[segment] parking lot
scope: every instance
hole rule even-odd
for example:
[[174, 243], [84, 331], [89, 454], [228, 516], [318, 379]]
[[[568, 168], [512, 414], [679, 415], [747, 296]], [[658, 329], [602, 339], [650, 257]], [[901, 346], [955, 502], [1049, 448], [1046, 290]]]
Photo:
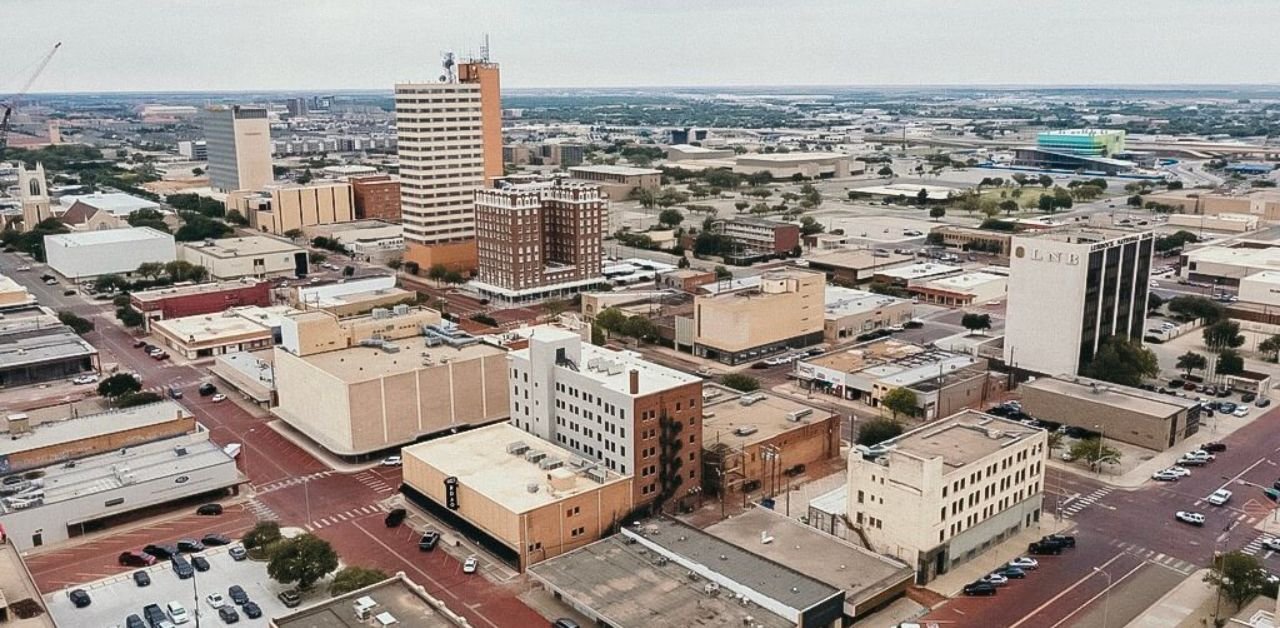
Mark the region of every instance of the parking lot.
[[228, 547], [217, 547], [202, 552], [210, 564], [209, 571], [196, 572], [194, 579], [179, 580], [168, 561], [159, 561], [151, 567], [141, 568], [151, 576], [151, 585], [138, 587], [131, 576], [134, 570], [79, 586], [91, 596], [91, 604], [84, 608], [75, 608], [68, 597], [68, 589], [47, 594], [45, 598], [51, 613], [60, 626], [123, 627], [129, 614], [143, 615], [143, 606], [155, 603], [163, 608], [169, 601], [178, 601], [191, 614], [198, 612], [201, 623], [206, 626], [222, 625], [217, 612], [204, 599], [211, 593], [219, 593], [231, 604], [227, 594], [229, 586], [240, 585], [248, 594], [250, 599], [261, 607], [264, 616], [251, 620], [237, 609], [240, 619], [237, 626], [268, 626], [268, 618], [281, 615], [288, 611], [275, 595], [288, 588], [270, 580], [266, 572], [266, 563], [249, 560], [235, 561], [228, 555]]

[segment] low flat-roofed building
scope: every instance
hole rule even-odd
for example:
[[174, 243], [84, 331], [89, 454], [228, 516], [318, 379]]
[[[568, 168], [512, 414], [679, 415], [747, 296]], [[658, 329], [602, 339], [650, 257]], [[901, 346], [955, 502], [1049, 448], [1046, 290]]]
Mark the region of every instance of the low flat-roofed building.
[[712, 159], [718, 160], [725, 159], [732, 159], [736, 154], [733, 148], [710, 148], [688, 144], [674, 144], [666, 147], [666, 159], [673, 162], [686, 161], [694, 161]]
[[[89, 530], [111, 525], [118, 516], [151, 506], [227, 489], [243, 481], [234, 459], [209, 439], [209, 433], [173, 401], [162, 402], [79, 417], [36, 427], [31, 435], [15, 440], [4, 440], [0, 459], [33, 455], [46, 459], [55, 454], [56, 461], [38, 468], [44, 473], [38, 482], [10, 484], [11, 493], [0, 499], [0, 524], [23, 550], [69, 539]], [[190, 426], [190, 431], [174, 434], [178, 427]], [[9, 418], [9, 429], [14, 430], [15, 419]]]
[[285, 275], [305, 275], [308, 271], [308, 256], [306, 250], [289, 242], [271, 237], [255, 235], [185, 243], [177, 249], [179, 258], [192, 264], [203, 266], [209, 270], [211, 279], [226, 280], [244, 277], [263, 277]]
[[824, 325], [823, 310], [825, 278], [822, 274], [797, 268], [768, 271], [760, 276], [757, 287], [695, 297], [693, 323], [694, 327], [693, 350], [695, 355], [733, 365], [753, 360], [791, 348], [801, 348], [822, 342]]
[[391, 308], [397, 305], [408, 305], [417, 301], [417, 293], [397, 287], [395, 275], [377, 275], [312, 284], [300, 285], [287, 293], [290, 304], [301, 310], [324, 310], [341, 318], [366, 314], [376, 308]]
[[339, 321], [327, 312], [311, 311], [291, 316], [282, 327], [282, 342], [274, 351], [274, 375], [280, 403], [272, 413], [328, 450], [340, 456], [362, 456], [412, 442], [424, 436], [491, 423], [509, 416], [507, 353], [449, 326], [440, 325], [439, 314], [431, 310], [408, 310]]
[[391, 578], [351, 592], [343, 594], [269, 620], [270, 628], [365, 628], [371, 625], [370, 620], [357, 617], [356, 608], [365, 608], [368, 617], [381, 626], [400, 625], [416, 628], [464, 628], [471, 625], [463, 617], [450, 610], [441, 600], [431, 595], [421, 586], [411, 580], [402, 572], [397, 572]]
[[798, 224], [751, 217], [736, 217], [713, 221], [712, 229], [730, 240], [735, 248], [733, 254], [725, 258], [727, 262], [738, 263], [768, 258], [779, 255], [789, 255], [800, 245], [800, 228]]
[[[883, 340], [875, 343], [799, 360], [796, 369], [797, 378], [802, 387], [879, 407], [883, 397], [896, 388], [907, 388], [917, 392], [917, 416], [932, 417], [940, 405], [954, 408], [958, 401], [951, 395], [958, 394], [960, 389], [939, 396], [949, 385], [964, 384], [965, 398], [985, 398], [984, 390], [972, 390], [974, 382], [969, 378], [985, 372], [986, 362], [971, 355], [951, 352], [892, 340]], [[971, 374], [958, 380], [945, 380], [947, 375], [962, 372]]]
[[688, 293], [693, 293], [700, 286], [715, 282], [716, 278], [715, 273], [711, 271], [697, 270], [691, 269], [679, 269], [661, 274], [658, 279], [659, 287], [677, 290]]
[[1280, 244], [1268, 241], [1239, 241], [1230, 246], [1211, 245], [1186, 251], [1182, 254], [1180, 262], [1180, 275], [1184, 278], [1193, 281], [1225, 286], [1238, 286], [1242, 279], [1260, 272], [1280, 267]]
[[1009, 256], [1012, 237], [1012, 232], [987, 230], [953, 225], [944, 225], [932, 229], [930, 233], [937, 233], [941, 235], [942, 247], [964, 251], [980, 251], [994, 253], [1007, 260]]
[[413, 502], [461, 530], [495, 552], [501, 559], [520, 569], [594, 542], [622, 523], [634, 508], [632, 484], [633, 476], [616, 473], [595, 462], [585, 460], [569, 450], [540, 439], [509, 424], [499, 423], [402, 448], [404, 493]]
[[840, 453], [841, 417], [837, 414], [768, 392], [743, 393], [717, 385], [705, 385], [703, 392], [703, 483], [722, 494], [737, 491], [751, 492], [763, 488], [772, 495], [783, 492], [782, 486], [770, 485], [801, 474], [808, 466], [836, 459]]
[[605, 197], [618, 201], [625, 200], [634, 189], [641, 189], [655, 191], [661, 187], [662, 171], [656, 169], [617, 165], [582, 165], [569, 168], [569, 176], [574, 179], [596, 183]]
[[1227, 213], [1256, 215], [1266, 222], [1280, 220], [1280, 192], [1274, 189], [1258, 188], [1244, 193], [1218, 194], [1199, 189], [1170, 190], [1142, 196], [1145, 202], [1171, 206], [1187, 214], [1202, 215], [1213, 215]]
[[[827, 534], [767, 508], [756, 507], [705, 528], [705, 532], [759, 555], [764, 558], [844, 591], [844, 614], [847, 620], [861, 620], [904, 593], [914, 580], [913, 570], [905, 564]], [[760, 543], [762, 533], [773, 539], [768, 543]]]
[[233, 282], [216, 282], [167, 287], [129, 293], [131, 305], [144, 316], [144, 329], [150, 331], [152, 321], [221, 312], [229, 308], [248, 306], [267, 307], [271, 305], [271, 288], [269, 283], [247, 279]]
[[849, 455], [848, 517], [872, 551], [904, 561], [916, 571], [916, 582], [922, 584], [977, 556], [981, 552], [1040, 521], [1048, 438], [1045, 430], [970, 410], [913, 429], [878, 445], [876, 452]]
[[402, 255], [404, 248], [404, 226], [374, 219], [310, 226], [302, 229], [308, 239], [313, 240], [317, 237], [325, 237], [336, 241], [350, 254], [374, 263], [384, 263], [395, 257]]
[[1240, 281], [1238, 295], [1240, 301], [1271, 306], [1280, 305], [1280, 271], [1267, 270], [1248, 275]]
[[80, 416], [67, 407], [55, 406], [7, 416], [3, 421], [5, 438], [0, 443], [0, 454], [6, 462], [3, 472], [14, 473], [73, 460], [79, 457], [113, 451], [145, 442], [176, 436], [197, 431], [195, 419], [185, 408], [173, 401], [164, 401], [146, 405]]
[[1078, 376], [1068, 377], [1043, 377], [1019, 386], [1024, 411], [1039, 419], [1100, 432], [1106, 437], [1157, 451], [1166, 450], [1198, 432], [1200, 427], [1201, 408], [1197, 401], [1119, 385]]
[[163, 346], [188, 359], [195, 359], [271, 347], [279, 338], [279, 331], [283, 318], [297, 311], [288, 306], [272, 306], [268, 307], [247, 306], [233, 308], [217, 313], [154, 321], [151, 325], [151, 331]]
[[846, 592], [731, 542], [670, 519], [657, 517], [621, 529], [620, 534], [535, 565], [529, 571], [531, 578], [596, 621], [619, 628], [683, 628], [691, 626], [750, 626], [758, 628], [833, 628], [841, 625]]
[[918, 282], [908, 285], [908, 291], [922, 303], [958, 307], [981, 304], [1004, 299], [1007, 293], [1007, 275], [978, 271]]
[[805, 257], [803, 261], [808, 268], [826, 273], [831, 282], [847, 286], [854, 286], [871, 281], [876, 274], [882, 271], [911, 264], [915, 260], [914, 256], [895, 253], [885, 250], [859, 250], [839, 250], [812, 256]]
[[876, 271], [873, 276], [872, 281], [881, 282], [895, 286], [906, 287], [915, 283], [958, 275], [964, 272], [963, 267], [929, 262], [918, 262], [912, 264]]
[[911, 320], [914, 314], [914, 307], [911, 301], [890, 296], [837, 286], [828, 285], [825, 289], [824, 324], [824, 341], [833, 344], [840, 343], [877, 329], [902, 325]]
[[[12, 538], [0, 530], [0, 624], [8, 628], [57, 628], [43, 599], [32, 574], [26, 565], [18, 548]], [[39, 612], [32, 616], [33, 609]]]
[[246, 398], [263, 407], [274, 407], [278, 401], [273, 363], [274, 355], [271, 349], [251, 352], [243, 351], [218, 356], [209, 368], [209, 372], [222, 380], [228, 385], [242, 393]]
[[1239, 213], [1229, 213], [1225, 212], [1216, 214], [1168, 214], [1166, 225], [1186, 227], [1193, 229], [1217, 231], [1231, 233], [1242, 233], [1258, 229], [1260, 220], [1258, 215]]
[[175, 244], [173, 236], [148, 227], [133, 227], [48, 235], [44, 237], [46, 259], [50, 268], [67, 279], [79, 281], [107, 274], [130, 274], [145, 262], [167, 263], [176, 260]]
[[23, 286], [9, 277], [0, 275], [0, 311], [34, 305], [36, 301], [35, 297], [31, 295], [27, 289]]
[[9, 387], [40, 383], [67, 378], [99, 369], [99, 352], [68, 327], [62, 324], [43, 307], [34, 307], [21, 313], [36, 312], [30, 316], [15, 316], [13, 312], [6, 312], [6, 318], [0, 326], [0, 387]]
[[733, 171], [742, 174], [751, 174], [762, 171], [767, 172], [775, 179], [789, 179], [797, 175], [811, 179], [830, 178], [845, 178], [851, 176], [852, 156], [842, 153], [806, 152], [790, 152], [788, 153], [756, 153], [740, 155], [735, 160]]

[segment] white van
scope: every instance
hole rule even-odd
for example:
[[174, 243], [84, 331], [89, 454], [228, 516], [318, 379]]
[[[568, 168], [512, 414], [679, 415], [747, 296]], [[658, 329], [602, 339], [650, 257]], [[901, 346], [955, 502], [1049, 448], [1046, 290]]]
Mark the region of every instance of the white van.
[[183, 624], [189, 621], [190, 618], [188, 612], [183, 605], [176, 601], [172, 601], [167, 604], [167, 610], [170, 617], [175, 624]]

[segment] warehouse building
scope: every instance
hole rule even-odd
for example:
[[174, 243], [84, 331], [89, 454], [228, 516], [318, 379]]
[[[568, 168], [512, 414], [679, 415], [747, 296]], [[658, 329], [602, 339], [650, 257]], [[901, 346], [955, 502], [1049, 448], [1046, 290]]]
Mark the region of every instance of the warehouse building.
[[108, 274], [131, 274], [143, 263], [167, 263], [176, 260], [175, 242], [172, 235], [147, 227], [135, 227], [50, 235], [44, 237], [45, 254], [49, 267], [63, 277], [77, 282]]
[[161, 345], [188, 359], [197, 359], [244, 351], [252, 351], [270, 347], [280, 340], [280, 327], [285, 317], [296, 311], [287, 306], [245, 306], [227, 309], [223, 312], [156, 321], [151, 324], [152, 333]]
[[837, 344], [856, 338], [860, 335], [879, 329], [900, 326], [912, 319], [915, 307], [911, 301], [890, 296], [835, 286], [826, 286], [825, 294], [823, 340], [828, 343]]
[[307, 251], [289, 242], [265, 236], [247, 236], [185, 243], [177, 249], [179, 258], [192, 264], [206, 267], [214, 280], [231, 280], [247, 277], [260, 278], [278, 276], [307, 276], [309, 267]]
[[1107, 439], [1114, 439], [1156, 451], [1166, 450], [1198, 432], [1201, 425], [1201, 407], [1196, 400], [1172, 396], [1076, 376], [1063, 377], [1043, 377], [1019, 386], [1024, 411], [1039, 419], [1102, 433]]
[[61, 323], [50, 309], [40, 306], [28, 306], [4, 311], [4, 319], [0, 321], [0, 388], [42, 383], [70, 378], [100, 368], [98, 351], [67, 326]]
[[246, 279], [233, 282], [218, 282], [160, 288], [129, 293], [131, 305], [144, 316], [144, 329], [150, 331], [153, 321], [220, 312], [230, 308], [249, 306], [267, 307], [271, 305], [270, 283]]
[[942, 305], [952, 307], [966, 307], [1004, 299], [1007, 295], [1008, 275], [983, 271], [979, 271], [913, 283], [908, 286], [908, 291], [921, 303]]

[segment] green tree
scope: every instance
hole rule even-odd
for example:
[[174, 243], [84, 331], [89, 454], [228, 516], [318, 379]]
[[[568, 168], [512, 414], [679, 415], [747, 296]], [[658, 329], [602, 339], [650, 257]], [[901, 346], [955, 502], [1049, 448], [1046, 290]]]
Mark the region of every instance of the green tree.
[[1010, 215], [1019, 209], [1017, 201], [1011, 200], [1005, 200], [1000, 202], [998, 206], [1000, 210], [1004, 211], [1006, 215]]
[[632, 189], [627, 199], [637, 201], [644, 208], [653, 208], [656, 204], [656, 196], [653, 191], [648, 189], [638, 187]]
[[926, 188], [921, 188], [916, 195], [916, 203], [922, 206], [927, 204], [929, 200], [929, 194]]
[[240, 212], [235, 209], [233, 209], [226, 212], [224, 219], [228, 223], [239, 226], [247, 226], [249, 223], [248, 219]]
[[323, 263], [327, 260], [328, 256], [319, 252], [313, 251], [308, 254], [308, 260], [311, 265], [319, 265]]
[[174, 235], [175, 240], [184, 242], [224, 238], [233, 232], [232, 228], [219, 220], [207, 217], [198, 213], [186, 212], [181, 215], [184, 223]]
[[154, 403], [163, 401], [163, 397], [157, 393], [146, 391], [138, 392], [127, 393], [115, 399], [114, 404], [117, 408], [126, 408]]
[[641, 315], [635, 315], [628, 318], [622, 327], [622, 333], [638, 340], [649, 341], [655, 341], [659, 336], [659, 331], [656, 325], [646, 317]]
[[1273, 335], [1261, 341], [1258, 345], [1258, 350], [1266, 355], [1268, 360], [1272, 362], [1280, 361], [1280, 335]]
[[1126, 203], [1129, 206], [1137, 208], [1143, 206], [1143, 196], [1135, 194], [1127, 198]]
[[1053, 181], [1052, 177], [1046, 174], [1042, 174], [1038, 177], [1037, 181], [1042, 188], [1048, 188], [1053, 185]]
[[673, 228], [675, 227], [685, 220], [684, 214], [678, 210], [674, 209], [665, 209], [659, 213], [658, 219], [660, 224]]
[[891, 419], [881, 417], [869, 420], [860, 424], [857, 439], [857, 444], [869, 447], [880, 444], [885, 441], [898, 436], [904, 432], [903, 424]]
[[750, 207], [750, 202], [743, 200], [739, 200], [734, 203], [735, 208], [738, 212], [742, 212]]
[[464, 283], [468, 280], [460, 272], [451, 270], [446, 273], [443, 279], [447, 284], [457, 285]]
[[1051, 452], [1055, 451], [1061, 447], [1064, 435], [1055, 430], [1053, 431], [1049, 431], [1047, 437], [1047, 445], [1050, 451]]
[[1167, 306], [1170, 313], [1187, 320], [1203, 319], [1206, 324], [1211, 324], [1225, 317], [1225, 311], [1221, 305], [1203, 297], [1191, 296], [1178, 296], [1168, 301]]
[[129, 225], [133, 227], [149, 227], [164, 233], [170, 233], [169, 227], [164, 221], [163, 214], [156, 209], [148, 208], [142, 208], [130, 213], [126, 219]]
[[989, 314], [966, 313], [962, 316], [961, 325], [971, 332], [984, 331], [992, 328], [991, 318]]
[[598, 314], [596, 318], [596, 324], [600, 326], [604, 330], [615, 333], [622, 333], [623, 326], [627, 320], [627, 316], [620, 309], [613, 307], [605, 309]]
[[760, 386], [759, 382], [756, 378], [740, 373], [730, 373], [721, 377], [721, 383], [726, 386], [733, 389], [744, 392], [756, 391]]
[[901, 415], [914, 416], [917, 411], [918, 405], [918, 400], [916, 394], [912, 391], [904, 387], [898, 387], [886, 394], [882, 401], [883, 406], [890, 410], [895, 420]]
[[1158, 376], [1159, 366], [1154, 353], [1137, 343], [1127, 338], [1119, 336], [1109, 336], [1103, 339], [1097, 352], [1083, 370], [1086, 376], [1100, 380], [1127, 386], [1139, 386], [1144, 378]]
[[386, 580], [389, 576], [381, 570], [350, 566], [336, 572], [329, 588], [329, 595], [338, 596], [370, 586]]
[[878, 175], [882, 177], [894, 177], [894, 172], [890, 166], [886, 165], [880, 168], [877, 172]]
[[1235, 348], [1242, 346], [1245, 340], [1239, 331], [1239, 324], [1231, 320], [1220, 320], [1202, 329], [1202, 333], [1204, 342], [1207, 348], [1213, 351], [1220, 351]]
[[69, 311], [62, 311], [57, 314], [59, 321], [71, 328], [75, 333], [82, 336], [87, 333], [94, 330], [94, 323]]
[[1232, 603], [1237, 611], [1261, 591], [1266, 581], [1266, 572], [1255, 557], [1236, 551], [1220, 554], [1215, 559], [1210, 572], [1205, 577], [1205, 582], [1219, 587], [1219, 592]]
[[1077, 441], [1070, 447], [1070, 457], [1076, 460], [1084, 460], [1091, 470], [1095, 470], [1106, 464], [1118, 464], [1122, 456], [1120, 451], [1102, 442], [1100, 438], [1096, 437]]
[[141, 384], [132, 374], [120, 373], [111, 376], [99, 382], [97, 389], [98, 394], [109, 399], [114, 399], [126, 394], [136, 392], [141, 390]]
[[420, 266], [418, 262], [410, 260], [412, 261], [402, 262], [401, 265], [405, 273], [416, 276], [420, 270]]
[[945, 208], [939, 205], [932, 207], [929, 211], [929, 216], [936, 221], [940, 219], [945, 216], [946, 212]]
[[449, 270], [444, 264], [434, 264], [427, 270], [427, 277], [430, 279], [438, 282], [443, 280], [446, 275], [448, 274]]
[[291, 240], [296, 240], [303, 236], [303, 230], [294, 228], [296, 229], [290, 229], [285, 231], [282, 235], [287, 238]]
[[691, 264], [688, 258], [681, 254], [677, 263], [677, 267], [680, 269], [685, 269], [690, 268]]
[[569, 310], [572, 304], [560, 299], [551, 299], [542, 303], [542, 308], [548, 318], [555, 319], [561, 314]]
[[1200, 370], [1206, 368], [1208, 361], [1205, 356], [1192, 351], [1188, 351], [1177, 358], [1176, 368], [1183, 370], [1186, 376], [1190, 375], [1191, 371], [1196, 370]]
[[1215, 371], [1221, 375], [1238, 375], [1244, 372], [1244, 364], [1243, 359], [1239, 353], [1232, 349], [1227, 349], [1220, 352], [1215, 367]]
[[722, 265], [718, 265], [714, 267], [714, 272], [717, 280], [724, 280], [733, 278], [733, 274], [727, 268]]
[[165, 264], [160, 262], [143, 262], [133, 271], [139, 276], [150, 279], [154, 279], [166, 273]]
[[592, 330], [591, 343], [597, 346], [603, 346], [607, 341], [605, 332], [599, 324], [592, 324]]
[[129, 305], [117, 307], [116, 315], [120, 322], [127, 327], [134, 328], [142, 326], [145, 321], [143, 315]]
[[824, 225], [818, 222], [812, 216], [803, 216], [800, 221], [801, 233], [803, 235], [812, 235], [822, 233], [825, 229]]
[[268, 575], [274, 580], [283, 584], [297, 583], [297, 587], [302, 590], [307, 590], [316, 582], [338, 568], [338, 556], [328, 542], [311, 534], [303, 534], [298, 536], [280, 541], [272, 551], [267, 567]]

